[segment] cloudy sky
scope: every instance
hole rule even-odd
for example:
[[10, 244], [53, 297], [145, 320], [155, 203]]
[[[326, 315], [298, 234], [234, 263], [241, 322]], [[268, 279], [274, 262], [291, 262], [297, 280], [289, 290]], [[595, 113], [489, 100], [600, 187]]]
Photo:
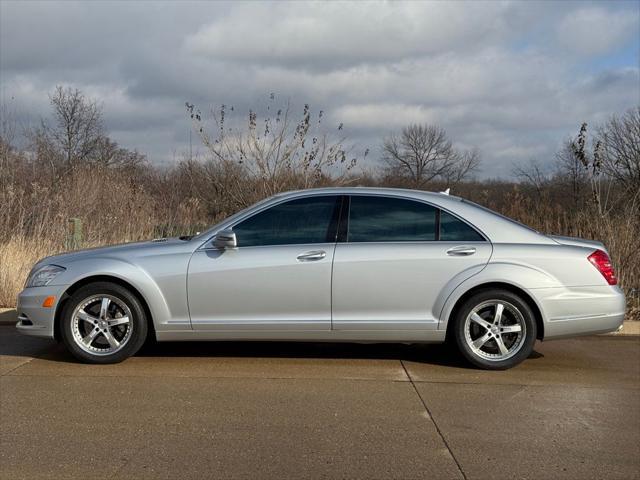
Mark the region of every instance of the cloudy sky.
[[207, 110], [224, 102], [242, 114], [252, 107], [262, 114], [272, 92], [280, 102], [290, 101], [296, 110], [308, 102], [315, 111], [323, 110], [327, 129], [344, 123], [344, 131], [356, 149], [371, 148], [370, 161], [380, 156], [380, 139], [408, 123], [425, 122], [444, 126], [458, 147], [478, 147], [483, 155], [482, 177], [509, 176], [512, 162], [547, 161], [565, 137], [575, 134], [583, 121], [595, 124], [640, 103], [640, 1], [614, 2], [544, 1], [444, 2], [354, 2], [350, 3], [138, 1], [37, 2], [0, 0], [0, 90], [2, 101], [26, 124], [48, 114], [48, 96], [57, 84], [76, 86], [103, 103], [107, 126], [113, 138], [125, 146], [145, 152], [153, 162], [171, 163], [188, 149], [190, 124], [183, 104], [188, 100]]

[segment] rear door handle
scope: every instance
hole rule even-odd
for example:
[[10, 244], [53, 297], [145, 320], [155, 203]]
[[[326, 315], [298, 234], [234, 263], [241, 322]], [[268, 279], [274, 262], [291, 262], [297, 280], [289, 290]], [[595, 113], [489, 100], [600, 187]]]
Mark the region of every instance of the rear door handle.
[[447, 255], [452, 256], [467, 256], [472, 255], [476, 252], [476, 248], [471, 246], [458, 246], [449, 249], [446, 251]]
[[311, 251], [305, 252], [297, 256], [297, 260], [303, 262], [313, 261], [317, 261], [322, 259], [326, 257], [326, 252], [321, 250], [317, 250], [315, 251]]

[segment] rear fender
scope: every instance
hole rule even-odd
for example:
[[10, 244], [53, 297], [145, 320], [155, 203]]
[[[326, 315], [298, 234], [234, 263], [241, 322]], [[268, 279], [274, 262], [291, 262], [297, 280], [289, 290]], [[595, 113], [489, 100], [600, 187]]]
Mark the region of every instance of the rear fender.
[[491, 263], [485, 267], [482, 271], [459, 284], [447, 298], [440, 312], [438, 330], [446, 330], [452, 311], [464, 294], [477, 287], [484, 285], [499, 283], [513, 286], [528, 293], [538, 307], [545, 322], [544, 313], [537, 301], [528, 291], [529, 289], [561, 286], [557, 279], [541, 270], [531, 266], [523, 264]]

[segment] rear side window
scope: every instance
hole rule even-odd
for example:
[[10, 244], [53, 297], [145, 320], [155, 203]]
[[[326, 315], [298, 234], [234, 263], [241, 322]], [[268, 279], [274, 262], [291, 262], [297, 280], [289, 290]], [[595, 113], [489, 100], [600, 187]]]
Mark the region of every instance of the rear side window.
[[440, 220], [440, 241], [456, 241], [463, 242], [484, 241], [484, 238], [474, 229], [469, 225], [450, 214], [444, 211], [441, 211]]
[[369, 196], [371, 197], [353, 195], [351, 199], [348, 232], [348, 242], [392, 242], [431, 241], [436, 240], [437, 222], [436, 208], [426, 204], [409, 200], [387, 197]]
[[310, 197], [293, 200], [276, 205], [245, 220], [233, 227], [239, 247], [324, 243], [335, 242], [340, 196], [320, 196], [318, 197]]

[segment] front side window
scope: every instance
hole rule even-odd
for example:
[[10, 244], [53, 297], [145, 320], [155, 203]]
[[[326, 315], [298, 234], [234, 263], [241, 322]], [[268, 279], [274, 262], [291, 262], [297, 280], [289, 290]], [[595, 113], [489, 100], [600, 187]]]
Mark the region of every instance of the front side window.
[[339, 204], [340, 196], [318, 196], [298, 199], [293, 200], [276, 205], [241, 222], [233, 227], [239, 247], [304, 244], [335, 242]]
[[367, 196], [355, 196], [351, 196], [348, 236], [348, 242], [402, 242], [431, 241], [436, 240], [437, 223], [436, 218], [436, 208], [426, 204], [409, 200], [389, 197]]

